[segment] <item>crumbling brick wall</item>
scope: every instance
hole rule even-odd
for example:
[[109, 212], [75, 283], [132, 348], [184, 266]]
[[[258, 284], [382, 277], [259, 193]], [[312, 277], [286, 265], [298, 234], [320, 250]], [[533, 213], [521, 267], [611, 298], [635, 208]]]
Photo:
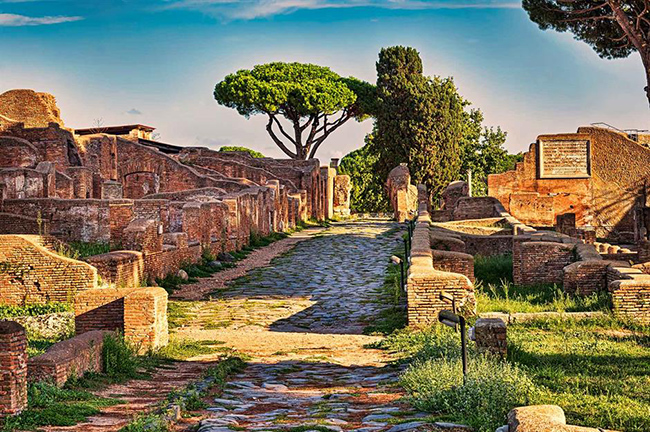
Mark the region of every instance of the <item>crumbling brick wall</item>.
[[89, 372], [99, 373], [103, 371], [103, 358], [102, 354], [104, 338], [106, 331], [91, 331], [54, 344], [44, 354], [28, 359], [28, 378], [29, 382], [45, 381], [61, 387], [71, 378], [80, 377]]
[[135, 345], [141, 353], [164, 346], [168, 343], [167, 304], [167, 294], [164, 289], [157, 287], [145, 288], [108, 288], [89, 290], [78, 295], [75, 299], [75, 324], [77, 335], [93, 330], [117, 330], [123, 333], [126, 339]]
[[17, 414], [27, 408], [27, 339], [25, 329], [18, 323], [11, 321], [0, 321], [0, 418]]
[[1, 235], [0, 240], [0, 303], [15, 305], [23, 305], [29, 303], [65, 302], [71, 301], [78, 292], [95, 288], [97, 281], [97, 272], [95, 268], [86, 263], [60, 256], [41, 246], [37, 236], [17, 235]]
[[564, 275], [563, 270], [567, 265], [571, 264], [574, 259], [575, 244], [568, 243], [568, 244], [549, 241], [530, 241], [530, 239], [520, 239], [515, 237], [513, 245], [513, 279], [515, 284], [522, 285], [529, 285], [549, 283], [562, 284]]

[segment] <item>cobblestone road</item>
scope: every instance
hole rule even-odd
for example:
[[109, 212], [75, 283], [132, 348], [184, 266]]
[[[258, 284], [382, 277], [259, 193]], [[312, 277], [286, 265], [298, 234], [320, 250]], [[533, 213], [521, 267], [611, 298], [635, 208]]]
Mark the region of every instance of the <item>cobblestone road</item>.
[[179, 330], [179, 337], [221, 341], [226, 345], [251, 356], [250, 366], [232, 380], [225, 392], [214, 399], [207, 418], [200, 422], [198, 432], [228, 432], [234, 430], [268, 431], [285, 430], [306, 431], [316, 429], [338, 431], [356, 430], [360, 432], [388, 431], [397, 432], [419, 428], [422, 415], [411, 411], [400, 399], [402, 395], [394, 384], [400, 369], [389, 364], [386, 352], [367, 348], [368, 343], [378, 341], [381, 337], [361, 335], [363, 328], [375, 320], [383, 305], [377, 303], [378, 291], [382, 286], [389, 257], [401, 241], [393, 223], [386, 220], [370, 220], [350, 223], [339, 223], [299, 244], [290, 252], [274, 260], [269, 267], [253, 270], [227, 287], [213, 293], [215, 300], [202, 305], [192, 326]]

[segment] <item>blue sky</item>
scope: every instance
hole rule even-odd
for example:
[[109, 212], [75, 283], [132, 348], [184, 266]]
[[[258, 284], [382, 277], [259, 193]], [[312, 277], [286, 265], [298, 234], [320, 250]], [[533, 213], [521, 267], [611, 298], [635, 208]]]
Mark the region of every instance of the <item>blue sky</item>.
[[[100, 117], [105, 124], [142, 123], [157, 127], [163, 141], [185, 145], [244, 145], [279, 158], [281, 154], [264, 131], [265, 119], [260, 117], [247, 120], [234, 111], [217, 105], [212, 96], [214, 85], [228, 73], [270, 61], [299, 61], [326, 65], [342, 75], [351, 75], [374, 82], [377, 54], [382, 46], [409, 45], [419, 49], [428, 75], [453, 76], [460, 92], [485, 114], [487, 125], [499, 125], [508, 132], [507, 148], [513, 152], [525, 150], [538, 134], [574, 131], [578, 126], [596, 122], [608, 122], [620, 128], [648, 128], [648, 105], [643, 92], [643, 71], [637, 53], [624, 60], [611, 61], [599, 59], [586, 44], [572, 40], [571, 35], [539, 30], [527, 17], [517, 1], [499, 0], [47, 0], [0, 0], [0, 92], [14, 88], [30, 88], [55, 94], [68, 127], [89, 127]], [[317, 155], [321, 160], [339, 157], [363, 144], [363, 137], [372, 127], [371, 121], [346, 124], [328, 139]]]

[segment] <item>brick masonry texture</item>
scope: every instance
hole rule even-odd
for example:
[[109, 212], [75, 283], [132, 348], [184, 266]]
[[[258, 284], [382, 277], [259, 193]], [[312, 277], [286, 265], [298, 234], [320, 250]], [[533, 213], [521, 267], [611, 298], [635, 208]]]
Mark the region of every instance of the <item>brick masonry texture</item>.
[[95, 330], [121, 331], [126, 339], [135, 345], [141, 353], [164, 346], [168, 343], [167, 304], [167, 292], [160, 287], [148, 287], [146, 288], [105, 288], [86, 291], [77, 296], [75, 300], [75, 325], [77, 334], [81, 334]]
[[28, 378], [30, 382], [41, 381], [47, 381], [61, 387], [71, 378], [80, 377], [89, 372], [99, 373], [103, 371], [102, 366], [102, 356], [103, 342], [106, 331], [91, 331], [55, 344], [44, 353], [28, 360]]
[[[438, 313], [445, 309], [451, 309], [451, 305], [440, 299], [440, 295], [443, 291], [455, 297], [459, 309], [472, 313], [475, 309], [474, 286], [468, 277], [462, 274], [438, 270], [434, 267], [433, 254], [430, 244], [429, 226], [430, 219], [424, 206], [415, 227], [412, 240], [411, 259], [407, 283], [407, 306], [408, 322], [410, 326], [421, 327], [438, 323]], [[457, 254], [452, 251], [448, 254]], [[458, 254], [462, 257], [466, 254]]]
[[42, 246], [38, 236], [20, 235], [1, 235], [0, 240], [0, 262], [2, 267], [0, 273], [0, 303], [15, 305], [23, 305], [29, 303], [68, 302], [72, 301], [77, 293], [96, 287], [97, 279], [97, 270], [87, 263], [60, 256]]
[[27, 407], [27, 339], [25, 329], [18, 323], [11, 321], [0, 321], [0, 418], [10, 415], [14, 415], [19, 413]]

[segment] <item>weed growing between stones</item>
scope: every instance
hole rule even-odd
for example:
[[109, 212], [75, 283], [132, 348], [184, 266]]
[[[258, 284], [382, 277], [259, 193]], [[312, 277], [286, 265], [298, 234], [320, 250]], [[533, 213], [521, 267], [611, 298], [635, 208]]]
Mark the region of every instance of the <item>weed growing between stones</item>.
[[109, 243], [99, 242], [70, 242], [68, 243], [61, 243], [57, 246], [56, 251], [57, 254], [65, 257], [79, 260], [91, 256], [103, 254], [121, 248], [117, 244], [113, 249]]
[[160, 403], [152, 413], [137, 418], [127, 426], [121, 428], [119, 432], [166, 432], [170, 430], [170, 422], [167, 414], [172, 406], [178, 406], [182, 412], [194, 412], [204, 410], [208, 405], [204, 399], [221, 395], [226, 385], [228, 377], [243, 370], [247, 366], [242, 358], [237, 356], [226, 356], [220, 360], [218, 364], [205, 370], [201, 381], [189, 385], [184, 389], [170, 393], [165, 400]]
[[[406, 300], [404, 291], [401, 287], [400, 265], [395, 265], [390, 260], [387, 265], [386, 274], [382, 288], [379, 291], [375, 302], [386, 307], [381, 311], [377, 317], [373, 317], [373, 323], [367, 326], [364, 330], [364, 334], [368, 334], [372, 335], [376, 334], [387, 335], [406, 326], [407, 320], [405, 305]], [[394, 254], [404, 261], [404, 252], [401, 246], [395, 249]], [[389, 233], [395, 236], [395, 231], [390, 230]], [[408, 270], [405, 266], [405, 278]]]

